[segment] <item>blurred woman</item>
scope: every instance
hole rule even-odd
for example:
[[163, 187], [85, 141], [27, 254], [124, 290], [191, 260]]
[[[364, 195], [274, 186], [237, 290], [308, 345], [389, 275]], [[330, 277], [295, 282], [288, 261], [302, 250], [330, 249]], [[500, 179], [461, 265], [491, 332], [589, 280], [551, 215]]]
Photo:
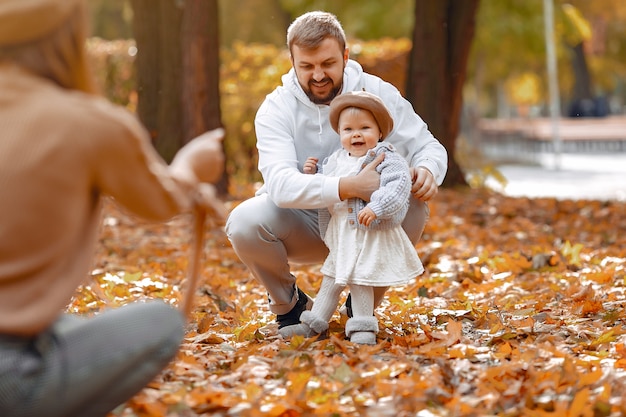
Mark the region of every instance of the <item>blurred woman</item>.
[[219, 210], [219, 202], [203, 191], [222, 173], [224, 160], [220, 144], [222, 129], [208, 132], [192, 141], [178, 153], [169, 166], [155, 153], [148, 134], [134, 115], [96, 95], [88, 69], [85, 47], [87, 19], [83, 0], [0, 0], [0, 409], [0, 416], [40, 416], [52, 417], [103, 416], [130, 398], [158, 374], [176, 354], [184, 332], [184, 319], [177, 309], [158, 301], [133, 304], [85, 318], [64, 314], [65, 309], [77, 288], [88, 275], [101, 221], [101, 198], [107, 194], [134, 214], [149, 220], [162, 221], [200, 204]]

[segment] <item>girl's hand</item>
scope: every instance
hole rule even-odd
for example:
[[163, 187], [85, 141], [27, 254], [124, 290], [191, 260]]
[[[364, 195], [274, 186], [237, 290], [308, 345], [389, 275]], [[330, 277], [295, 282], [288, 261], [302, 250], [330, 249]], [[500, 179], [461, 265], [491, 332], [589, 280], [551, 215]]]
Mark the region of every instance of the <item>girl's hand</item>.
[[312, 157], [308, 157], [303, 166], [303, 173], [308, 174], [313, 174], [317, 173], [317, 168], [318, 158]]
[[365, 226], [369, 226], [377, 217], [375, 213], [368, 207], [364, 207], [358, 214], [357, 218], [359, 223], [364, 225]]

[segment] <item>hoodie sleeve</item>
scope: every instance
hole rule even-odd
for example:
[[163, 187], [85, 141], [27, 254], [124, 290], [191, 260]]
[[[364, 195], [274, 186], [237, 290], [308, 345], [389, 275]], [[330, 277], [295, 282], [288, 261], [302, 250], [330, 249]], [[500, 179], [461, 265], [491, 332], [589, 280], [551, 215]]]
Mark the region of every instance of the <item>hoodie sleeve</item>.
[[274, 91], [264, 102], [259, 109], [255, 121], [255, 125], [259, 158], [259, 169], [263, 177], [264, 185], [260, 192], [266, 192], [277, 206], [284, 208], [310, 209], [326, 207], [340, 201], [339, 194], [339, 177], [332, 177], [303, 174], [299, 169], [299, 161], [294, 141], [295, 129], [295, 122], [290, 119], [292, 112], [282, 110], [294, 108], [295, 103], [290, 103]]

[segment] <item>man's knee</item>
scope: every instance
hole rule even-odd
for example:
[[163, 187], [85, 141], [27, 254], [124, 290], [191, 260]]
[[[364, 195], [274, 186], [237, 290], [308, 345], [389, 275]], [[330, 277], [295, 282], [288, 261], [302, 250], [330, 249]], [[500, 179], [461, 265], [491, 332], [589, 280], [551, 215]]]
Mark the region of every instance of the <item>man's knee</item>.
[[246, 212], [245, 205], [247, 201], [245, 201], [232, 210], [227, 219], [225, 226], [225, 232], [231, 243], [238, 240], [240, 236], [244, 237], [247, 236], [249, 231], [251, 218]]
[[259, 216], [262, 212], [257, 208], [258, 204], [254, 200], [256, 198], [252, 198], [243, 202], [232, 210], [226, 222], [225, 231], [228, 237], [231, 241], [235, 240], [236, 241], [248, 238], [252, 236], [252, 231], [259, 226]]
[[245, 201], [233, 209], [228, 218], [225, 227], [226, 234], [235, 249], [243, 245], [251, 244], [255, 245], [259, 239], [270, 241], [274, 239], [273, 232], [276, 224], [280, 224], [280, 216], [278, 208], [266, 198], [261, 197], [254, 197]]

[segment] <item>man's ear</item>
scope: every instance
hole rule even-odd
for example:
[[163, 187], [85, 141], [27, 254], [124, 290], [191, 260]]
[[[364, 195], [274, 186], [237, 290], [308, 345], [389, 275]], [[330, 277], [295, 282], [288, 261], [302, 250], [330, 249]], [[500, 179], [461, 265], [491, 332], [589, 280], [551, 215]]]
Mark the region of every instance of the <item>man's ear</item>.
[[344, 51], [344, 57], [343, 55], [344, 63], [345, 64], [347, 64], [347, 62], [349, 58], [349, 49], [347, 46]]

